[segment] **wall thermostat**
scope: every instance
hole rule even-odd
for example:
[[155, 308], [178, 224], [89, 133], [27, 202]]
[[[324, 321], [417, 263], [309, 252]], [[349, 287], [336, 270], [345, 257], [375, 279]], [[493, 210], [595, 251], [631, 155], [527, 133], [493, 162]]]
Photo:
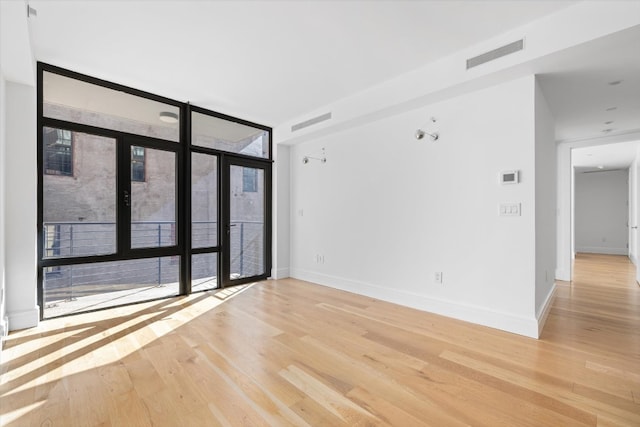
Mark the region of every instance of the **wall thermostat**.
[[512, 171], [505, 171], [501, 172], [500, 179], [501, 184], [515, 184], [519, 182], [519, 171], [515, 170], [510, 170]]

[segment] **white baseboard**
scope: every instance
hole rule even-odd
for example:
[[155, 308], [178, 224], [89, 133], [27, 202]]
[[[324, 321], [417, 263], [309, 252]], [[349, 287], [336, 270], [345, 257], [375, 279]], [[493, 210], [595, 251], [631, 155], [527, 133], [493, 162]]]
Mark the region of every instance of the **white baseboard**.
[[571, 281], [571, 276], [570, 272], [564, 269], [556, 269], [555, 274], [555, 280], [566, 281]]
[[525, 336], [538, 339], [539, 327], [538, 320], [533, 317], [520, 316], [512, 313], [498, 312], [484, 307], [461, 303], [393, 289], [380, 287], [366, 283], [301, 269], [290, 268], [291, 277], [342, 290], [429, 312]]
[[544, 302], [536, 314], [536, 316], [538, 323], [538, 334], [537, 338], [539, 338], [541, 334], [549, 314], [555, 294], [556, 288], [555, 282], [547, 295], [547, 296]]
[[598, 247], [576, 247], [576, 252], [599, 254], [618, 255], [628, 255], [630, 249], [624, 248]]
[[3, 317], [5, 318], [0, 319], [0, 339], [1, 339], [7, 336], [9, 331], [9, 320], [8, 316]]
[[290, 277], [290, 273], [289, 268], [280, 268], [276, 269], [272, 269], [272, 279], [282, 279]]
[[38, 306], [34, 307], [36, 308], [26, 310], [16, 311], [11, 312], [7, 313], [9, 321], [9, 325], [10, 331], [25, 329], [34, 327], [38, 326], [39, 322], [40, 315], [40, 311]]

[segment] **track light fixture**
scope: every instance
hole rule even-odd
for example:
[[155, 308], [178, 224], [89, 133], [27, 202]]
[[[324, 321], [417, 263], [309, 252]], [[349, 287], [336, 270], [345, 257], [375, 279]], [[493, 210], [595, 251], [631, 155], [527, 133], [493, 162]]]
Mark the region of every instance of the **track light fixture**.
[[[420, 140], [427, 136], [433, 141], [435, 141], [439, 139], [439, 135], [436, 131], [431, 133], [420, 128], [416, 130], [415, 135], [414, 135], [417, 140]], [[433, 117], [430, 118], [431, 123], [435, 123], [436, 119]]]
[[317, 158], [319, 157], [305, 156], [303, 157], [302, 162], [303, 164], [307, 164], [312, 160], [317, 160], [324, 164], [325, 163], [327, 162], [325, 151], [324, 147], [323, 149], [322, 147], [322, 157]]
[[327, 159], [325, 158], [327, 157], [319, 158], [308, 156], [304, 156], [302, 160], [303, 164], [306, 164], [310, 162], [310, 160], [317, 160], [321, 162], [322, 163], [326, 163]]

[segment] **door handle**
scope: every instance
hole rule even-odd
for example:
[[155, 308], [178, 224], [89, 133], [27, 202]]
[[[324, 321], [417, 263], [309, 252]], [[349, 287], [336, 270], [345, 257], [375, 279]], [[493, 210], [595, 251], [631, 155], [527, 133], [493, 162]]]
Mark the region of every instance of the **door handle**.
[[638, 226], [633, 226], [630, 228], [634, 229], [638, 229]]
[[234, 227], [238, 224], [230, 224], [228, 225], [227, 226], [227, 234], [230, 234], [231, 227]]

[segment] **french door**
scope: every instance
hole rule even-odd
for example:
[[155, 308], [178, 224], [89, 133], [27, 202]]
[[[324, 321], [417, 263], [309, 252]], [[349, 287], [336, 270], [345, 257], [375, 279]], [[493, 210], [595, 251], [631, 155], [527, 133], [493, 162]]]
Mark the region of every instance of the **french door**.
[[271, 182], [270, 165], [263, 162], [246, 159], [235, 158], [226, 156], [223, 170], [224, 184], [222, 198], [223, 202], [224, 224], [222, 252], [223, 256], [222, 280], [223, 286], [244, 283], [269, 276], [268, 266], [270, 265], [268, 242], [270, 241], [269, 231], [270, 193]]
[[183, 231], [180, 226], [183, 215], [179, 207], [181, 148], [173, 142], [99, 130], [76, 124], [59, 122], [54, 126], [42, 127], [42, 196], [40, 204], [42, 211], [42, 283], [39, 295], [43, 318], [54, 317], [181, 294], [181, 245]]
[[272, 128], [46, 64], [38, 63], [38, 301], [43, 319], [208, 290], [264, 279], [270, 276]]

